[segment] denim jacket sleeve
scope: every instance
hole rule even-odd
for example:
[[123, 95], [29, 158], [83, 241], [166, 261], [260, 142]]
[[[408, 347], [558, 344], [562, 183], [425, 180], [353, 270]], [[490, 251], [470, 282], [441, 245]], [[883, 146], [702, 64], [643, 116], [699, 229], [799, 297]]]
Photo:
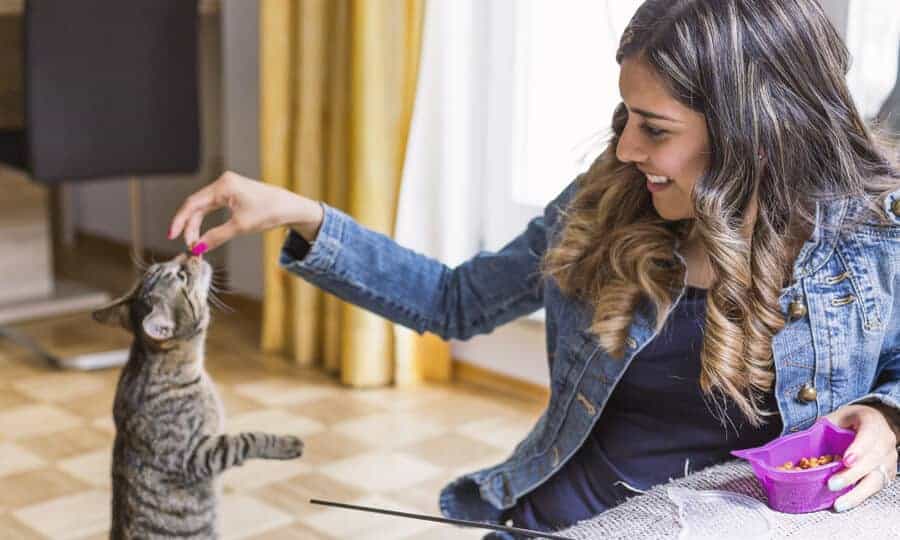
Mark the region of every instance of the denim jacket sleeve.
[[420, 333], [428, 331], [447, 339], [466, 339], [477, 334], [490, 332], [497, 326], [539, 309], [543, 304], [543, 279], [538, 266], [547, 248], [547, 218], [555, 219], [559, 203], [571, 190], [567, 189], [562, 196], [548, 206], [543, 215], [530, 220], [526, 230], [497, 252], [482, 252], [454, 268], [401, 246], [386, 236], [363, 227], [341, 211], [326, 205], [324, 219], [317, 237], [310, 248], [295, 232], [290, 233], [282, 249], [280, 263], [284, 268], [326, 291]]

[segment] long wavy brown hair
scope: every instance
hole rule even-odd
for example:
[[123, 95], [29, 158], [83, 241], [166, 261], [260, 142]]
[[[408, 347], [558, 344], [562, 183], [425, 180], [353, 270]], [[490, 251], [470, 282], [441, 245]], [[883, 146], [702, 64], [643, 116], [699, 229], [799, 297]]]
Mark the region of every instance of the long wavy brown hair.
[[[611, 355], [621, 359], [634, 311], [646, 299], [655, 307], [657, 332], [662, 327], [687, 273], [677, 248], [690, 235], [704, 245], [714, 277], [707, 296], [706, 326], [701, 357], [701, 388], [722, 413], [723, 396], [733, 400], [752, 425], [760, 425], [771, 411], [761, 410], [762, 398], [774, 385], [772, 338], [786, 323], [778, 301], [784, 287], [790, 284], [797, 247], [814, 227], [817, 203], [828, 204], [847, 197], [857, 198], [886, 221], [878, 203], [888, 192], [900, 188], [900, 175], [858, 113], [846, 87], [849, 52], [815, 0], [649, 0], [639, 8], [622, 35], [616, 61], [636, 57], [653, 67], [674, 98], [705, 116], [710, 142], [710, 166], [693, 188], [694, 220], [665, 221], [655, 211], [641, 171], [616, 159], [616, 147], [628, 116], [622, 103], [614, 111], [610, 143], [579, 181], [577, 193], [564, 212], [565, 224], [556, 243], [544, 256], [543, 271], [568, 295], [588, 300], [594, 308], [591, 331]], [[749, 231], [744, 218], [755, 197], [757, 213]]]

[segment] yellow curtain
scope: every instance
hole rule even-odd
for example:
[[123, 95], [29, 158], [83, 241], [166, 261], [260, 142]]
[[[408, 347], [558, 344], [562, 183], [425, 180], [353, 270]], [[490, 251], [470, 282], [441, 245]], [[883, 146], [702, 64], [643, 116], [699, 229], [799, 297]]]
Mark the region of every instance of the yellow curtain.
[[[392, 234], [414, 99], [421, 44], [423, 0], [261, 0], [260, 5], [261, 119], [261, 164], [263, 180], [342, 209], [365, 226], [386, 234]], [[262, 346], [265, 351], [286, 354], [296, 365], [323, 365], [329, 372], [339, 372], [343, 383], [360, 387], [450, 379], [450, 348], [437, 337], [397, 331], [385, 319], [340, 301], [279, 269], [278, 255], [285, 231], [272, 231], [264, 237], [264, 293]]]

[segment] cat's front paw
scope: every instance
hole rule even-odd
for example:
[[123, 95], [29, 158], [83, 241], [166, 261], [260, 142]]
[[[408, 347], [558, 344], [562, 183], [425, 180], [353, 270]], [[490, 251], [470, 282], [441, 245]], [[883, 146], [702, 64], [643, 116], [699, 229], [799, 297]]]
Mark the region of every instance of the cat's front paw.
[[303, 441], [299, 438], [294, 436], [280, 436], [274, 449], [275, 453], [270, 457], [276, 459], [293, 459], [302, 456], [304, 445]]

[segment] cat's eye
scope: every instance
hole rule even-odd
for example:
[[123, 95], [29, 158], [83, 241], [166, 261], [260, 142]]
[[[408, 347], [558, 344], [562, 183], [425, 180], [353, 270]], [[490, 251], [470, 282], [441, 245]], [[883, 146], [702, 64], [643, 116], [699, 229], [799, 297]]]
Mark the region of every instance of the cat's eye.
[[187, 282], [187, 274], [184, 269], [179, 269], [176, 275], [179, 280], [183, 282]]

